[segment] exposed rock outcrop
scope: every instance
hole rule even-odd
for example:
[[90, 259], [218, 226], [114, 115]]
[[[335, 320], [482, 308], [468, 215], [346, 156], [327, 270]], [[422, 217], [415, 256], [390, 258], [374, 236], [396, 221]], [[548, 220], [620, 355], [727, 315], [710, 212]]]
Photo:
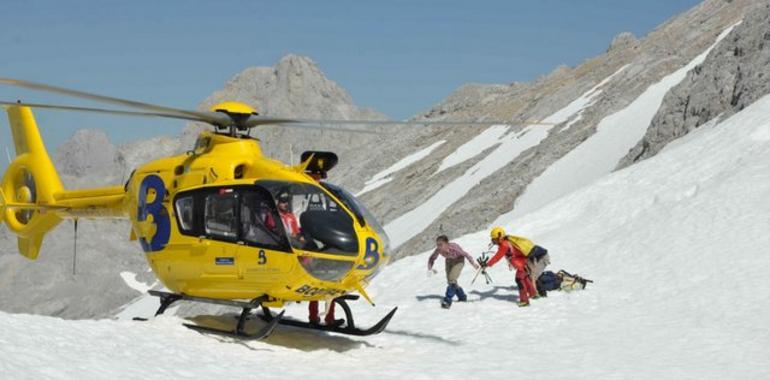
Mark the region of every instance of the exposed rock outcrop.
[[770, 3], [758, 2], [743, 21], [722, 44], [713, 50], [707, 60], [694, 70], [690, 71], [686, 79], [667, 94], [662, 105], [644, 137], [628, 154], [620, 163], [619, 167], [627, 166], [655, 155], [669, 143], [717, 117], [726, 118], [739, 111], [770, 92], [770, 21]]

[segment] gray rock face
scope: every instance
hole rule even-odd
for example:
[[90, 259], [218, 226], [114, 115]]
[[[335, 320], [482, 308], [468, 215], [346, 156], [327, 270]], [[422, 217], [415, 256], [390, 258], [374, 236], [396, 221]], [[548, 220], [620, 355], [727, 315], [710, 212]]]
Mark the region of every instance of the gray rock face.
[[118, 150], [111, 142], [104, 131], [93, 129], [77, 130], [73, 137], [58, 148], [54, 157], [54, 161], [60, 163], [56, 168], [62, 176], [81, 177], [112, 178], [115, 173], [115, 169], [120, 166]]
[[[261, 114], [268, 116], [319, 119], [356, 120], [386, 120], [385, 116], [369, 108], [356, 106], [347, 92], [325, 76], [310, 58], [294, 55], [286, 55], [274, 68], [249, 68], [232, 78], [222, 90], [216, 92], [204, 101], [200, 108], [207, 109], [212, 105], [227, 100], [241, 101], [257, 108]], [[357, 152], [361, 152], [363, 147], [374, 143], [382, 138], [375, 135], [301, 129], [284, 126], [265, 126], [253, 131], [253, 135], [261, 139], [263, 152], [268, 156], [286, 162], [297, 163], [302, 152], [308, 150], [332, 150], [338, 154], [342, 163], [354, 163], [357, 159]], [[342, 166], [335, 170], [335, 175], [342, 176], [349, 174], [352, 167]], [[192, 126], [188, 134], [199, 129]]]
[[369, 108], [361, 108], [354, 105], [352, 100], [347, 92], [325, 76], [310, 58], [294, 55], [287, 55], [280, 60], [274, 68], [259, 67], [249, 68], [238, 74], [225, 84], [224, 89], [217, 91], [205, 100], [200, 108], [207, 109], [213, 104], [223, 101], [240, 101], [257, 107], [260, 114], [271, 116], [285, 116], [332, 119], [375, 119], [385, 120], [384, 116]]
[[655, 155], [669, 143], [717, 117], [726, 118], [739, 111], [770, 92], [770, 11], [770, 3], [758, 2], [739, 26], [714, 50], [703, 64], [688, 73], [687, 78], [669, 92], [643, 139], [635, 146], [621, 162], [619, 167], [627, 166]]
[[471, 109], [488, 104], [505, 95], [509, 96], [513, 93], [520, 93], [528, 89], [530, 85], [518, 83], [514, 83], [510, 85], [480, 84], [467, 84], [460, 87], [441, 102], [422, 116], [427, 119], [440, 119], [445, 116], [454, 113], [467, 109]]
[[627, 32], [622, 32], [615, 37], [612, 41], [608, 49], [608, 51], [616, 50], [621, 49], [625, 49], [636, 46], [638, 44], [638, 40], [636, 38], [633, 33]]

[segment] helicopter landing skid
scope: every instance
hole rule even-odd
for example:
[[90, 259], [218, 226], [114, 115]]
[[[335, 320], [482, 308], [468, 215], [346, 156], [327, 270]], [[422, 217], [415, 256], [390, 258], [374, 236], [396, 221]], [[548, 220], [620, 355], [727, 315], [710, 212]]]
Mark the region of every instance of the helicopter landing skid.
[[360, 329], [355, 327], [351, 309], [345, 300], [348, 299], [355, 300], [359, 296], [349, 295], [336, 298], [332, 301], [339, 304], [345, 314], [345, 318], [344, 327], [337, 325], [332, 326], [322, 325], [315, 323], [304, 322], [292, 319], [281, 319], [283, 312], [274, 317], [269, 309], [263, 306], [263, 314], [258, 316], [272, 325], [277, 319], [279, 324], [301, 328], [357, 336], [365, 336], [378, 334], [385, 330], [390, 321], [398, 309], [397, 307], [393, 309], [375, 325], [367, 329]]
[[244, 325], [250, 313], [251, 309], [243, 309], [243, 310], [238, 320], [235, 330], [226, 330], [192, 324], [184, 323], [184, 326], [196, 331], [203, 333], [208, 333], [227, 336], [240, 339], [253, 340], [260, 340], [268, 337], [279, 323], [283, 315], [284, 311], [282, 311], [271, 321], [265, 326], [257, 332], [253, 334], [246, 333], [244, 330]]
[[156, 312], [155, 316], [163, 314], [168, 307], [175, 302], [181, 300], [229, 306], [240, 307], [242, 310], [234, 330], [227, 330], [193, 324], [185, 323], [183, 325], [193, 330], [203, 333], [209, 333], [227, 336], [241, 339], [256, 340], [267, 338], [281, 321], [284, 311], [282, 311], [265, 326], [254, 334], [247, 333], [244, 329], [245, 323], [251, 313], [252, 309], [260, 307], [261, 303], [269, 299], [265, 296], [259, 297], [249, 302], [198, 297], [160, 291], [150, 290], [149, 295], [160, 297], [160, 306]]

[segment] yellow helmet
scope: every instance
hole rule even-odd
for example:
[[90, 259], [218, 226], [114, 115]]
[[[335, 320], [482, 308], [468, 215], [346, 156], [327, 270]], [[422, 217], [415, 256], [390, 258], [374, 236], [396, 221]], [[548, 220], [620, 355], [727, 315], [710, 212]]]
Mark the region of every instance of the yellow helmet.
[[501, 227], [495, 227], [491, 230], [490, 235], [490, 237], [493, 239], [497, 239], [505, 236], [506, 235], [505, 230]]

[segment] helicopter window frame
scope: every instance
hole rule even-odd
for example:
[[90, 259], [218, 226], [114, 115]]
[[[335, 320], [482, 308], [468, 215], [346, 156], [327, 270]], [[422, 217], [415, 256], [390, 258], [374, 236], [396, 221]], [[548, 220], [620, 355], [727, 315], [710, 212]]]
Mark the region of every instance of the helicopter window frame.
[[[242, 230], [239, 234], [239, 241], [246, 245], [290, 253], [293, 253], [283, 225], [280, 221], [280, 217], [277, 208], [270, 193], [265, 189], [258, 186], [248, 186], [240, 189], [240, 198], [238, 209], [239, 226]], [[249, 239], [248, 235], [253, 231], [243, 229], [246, 225], [242, 214], [245, 204], [245, 200], [250, 196], [259, 196], [264, 203], [261, 208], [266, 208], [268, 213], [255, 219], [260, 223], [254, 223], [249, 227], [253, 226], [256, 233], [255, 237]], [[273, 220], [273, 227], [267, 225], [267, 220], [261, 219], [268, 216]], [[257, 240], [256, 236], [260, 236], [260, 234], [271, 242], [267, 244], [265, 239]]]
[[[193, 217], [191, 228], [185, 229], [180, 219], [181, 215], [175, 208], [175, 218], [178, 230], [182, 235], [219, 241], [242, 244], [248, 246], [292, 254], [293, 250], [286, 236], [282, 223], [276, 223], [268, 243], [264, 240], [251, 239], [247, 238], [241, 214], [244, 200], [250, 194], [257, 194], [261, 196], [272, 218], [278, 220], [277, 208], [269, 191], [259, 186], [250, 185], [220, 186], [209, 186], [177, 193], [174, 198], [174, 205], [179, 200], [186, 197], [193, 197]], [[210, 195], [217, 194], [223, 190], [232, 190], [232, 193], [237, 194], [234, 216], [237, 222], [237, 234], [233, 237], [229, 237], [211, 233], [206, 231], [206, 200]], [[266, 228], [265, 221], [259, 224]]]
[[360, 209], [358, 204], [340, 187], [336, 185], [329, 183], [325, 181], [320, 181], [319, 184], [341, 202], [345, 206], [350, 210], [361, 227], [365, 227], [367, 223], [362, 211]]
[[[219, 191], [205, 195], [204, 208], [205, 211], [203, 215], [205, 235], [216, 238], [214, 240], [237, 241], [239, 237], [241, 228], [240, 227], [239, 207], [240, 203], [238, 192], [231, 189], [224, 188]], [[211, 215], [209, 211], [215, 208], [221, 208], [217, 211], [231, 211], [232, 214], [228, 224], [224, 215]], [[231, 202], [231, 205], [223, 205], [218, 202]], [[225, 221], [225, 223], [218, 223], [221, 221]]]
[[[177, 197], [174, 202], [175, 211], [177, 218], [180, 231], [189, 232], [193, 232], [195, 225], [195, 202], [193, 194], [186, 194], [186, 195]], [[187, 203], [189, 200], [189, 205], [182, 203]]]

